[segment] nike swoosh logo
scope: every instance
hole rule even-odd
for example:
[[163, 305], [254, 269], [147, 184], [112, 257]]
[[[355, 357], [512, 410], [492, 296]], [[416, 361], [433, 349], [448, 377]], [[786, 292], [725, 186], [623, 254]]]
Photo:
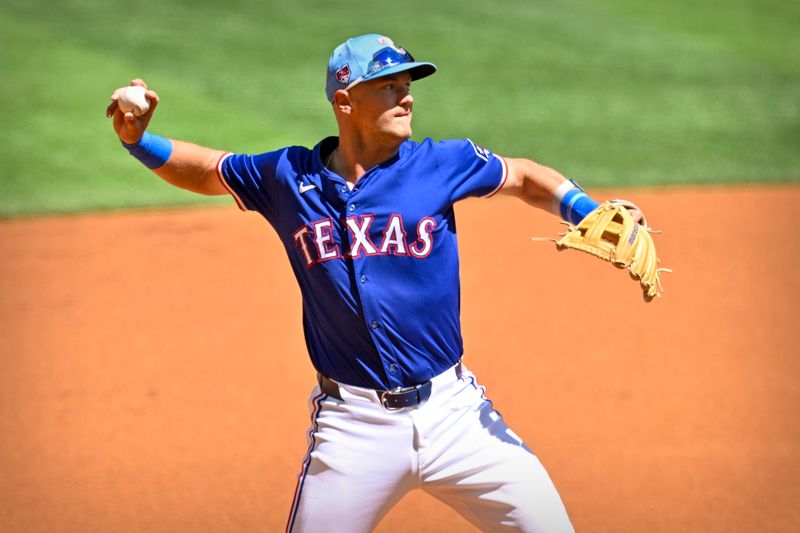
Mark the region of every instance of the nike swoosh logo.
[[316, 186], [312, 184], [306, 185], [300, 182], [299, 187], [299, 191], [301, 194], [316, 188]]

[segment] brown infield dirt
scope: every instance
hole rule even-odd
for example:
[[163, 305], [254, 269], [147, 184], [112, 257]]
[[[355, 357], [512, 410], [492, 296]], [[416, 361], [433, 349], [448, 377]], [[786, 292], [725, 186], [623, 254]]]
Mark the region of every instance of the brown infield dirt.
[[[665, 297], [645, 305], [637, 284], [624, 272], [578, 252], [556, 252], [552, 244], [528, 240], [562, 231], [555, 218], [511, 199], [471, 200], [457, 206], [462, 262], [462, 311], [467, 363], [488, 388], [488, 394], [514, 430], [524, 438], [549, 471], [579, 532], [800, 532], [800, 323], [798, 316], [800, 241], [794, 231], [800, 224], [800, 186], [630, 190], [623, 195], [641, 205], [657, 230], [656, 242], [664, 265], [675, 271], [664, 275]], [[232, 205], [228, 208], [185, 209], [0, 221], [0, 532], [282, 532], [306, 445], [307, 399], [315, 377], [303, 344], [299, 293], [276, 235], [257, 214], [242, 214]], [[406, 498], [383, 520], [377, 532], [474, 532], [467, 521], [419, 490]], [[321, 520], [319, 531], [347, 531], [346, 527]], [[613, 197], [618, 191], [601, 191], [594, 196]]]

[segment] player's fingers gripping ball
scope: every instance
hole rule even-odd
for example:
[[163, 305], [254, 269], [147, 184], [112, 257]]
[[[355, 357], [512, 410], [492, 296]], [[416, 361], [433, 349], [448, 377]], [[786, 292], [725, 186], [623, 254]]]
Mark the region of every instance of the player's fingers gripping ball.
[[119, 89], [116, 93], [118, 97], [117, 102], [120, 110], [124, 113], [132, 112], [137, 117], [144, 115], [150, 109], [150, 103], [145, 96], [146, 88], [138, 85], [134, 85]]
[[649, 302], [663, 290], [660, 283], [660, 272], [672, 270], [659, 267], [660, 261], [657, 255], [651, 229], [643, 216], [638, 222], [632, 215], [633, 210], [641, 212], [637, 206], [625, 200], [612, 200], [601, 204], [587, 215], [577, 224], [570, 224], [569, 229], [559, 240], [552, 239], [559, 250], [570, 249], [580, 250], [610, 262], [620, 268], [626, 268], [633, 279], [638, 280], [643, 290], [644, 299]]

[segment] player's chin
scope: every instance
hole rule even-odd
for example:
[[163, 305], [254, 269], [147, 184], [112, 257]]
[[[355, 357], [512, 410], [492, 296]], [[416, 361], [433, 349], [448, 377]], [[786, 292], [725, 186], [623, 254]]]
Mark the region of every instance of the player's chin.
[[412, 136], [411, 117], [410, 115], [402, 117], [399, 117], [393, 121], [392, 128], [392, 132], [398, 137], [404, 139], [408, 139]]
[[384, 138], [391, 138], [401, 142], [407, 140], [411, 138], [412, 134], [411, 128], [387, 128], [383, 129], [381, 133]]

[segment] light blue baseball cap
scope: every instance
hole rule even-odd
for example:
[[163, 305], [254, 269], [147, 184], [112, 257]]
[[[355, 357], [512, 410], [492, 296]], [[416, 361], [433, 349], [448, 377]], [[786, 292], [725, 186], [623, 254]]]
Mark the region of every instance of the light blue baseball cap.
[[413, 81], [433, 74], [436, 70], [436, 66], [428, 62], [418, 62], [404, 49], [396, 46], [391, 38], [377, 34], [367, 34], [351, 38], [335, 48], [328, 63], [326, 86], [326, 93], [328, 100], [332, 102], [336, 91], [340, 89], [348, 89], [362, 82], [408, 70]]

